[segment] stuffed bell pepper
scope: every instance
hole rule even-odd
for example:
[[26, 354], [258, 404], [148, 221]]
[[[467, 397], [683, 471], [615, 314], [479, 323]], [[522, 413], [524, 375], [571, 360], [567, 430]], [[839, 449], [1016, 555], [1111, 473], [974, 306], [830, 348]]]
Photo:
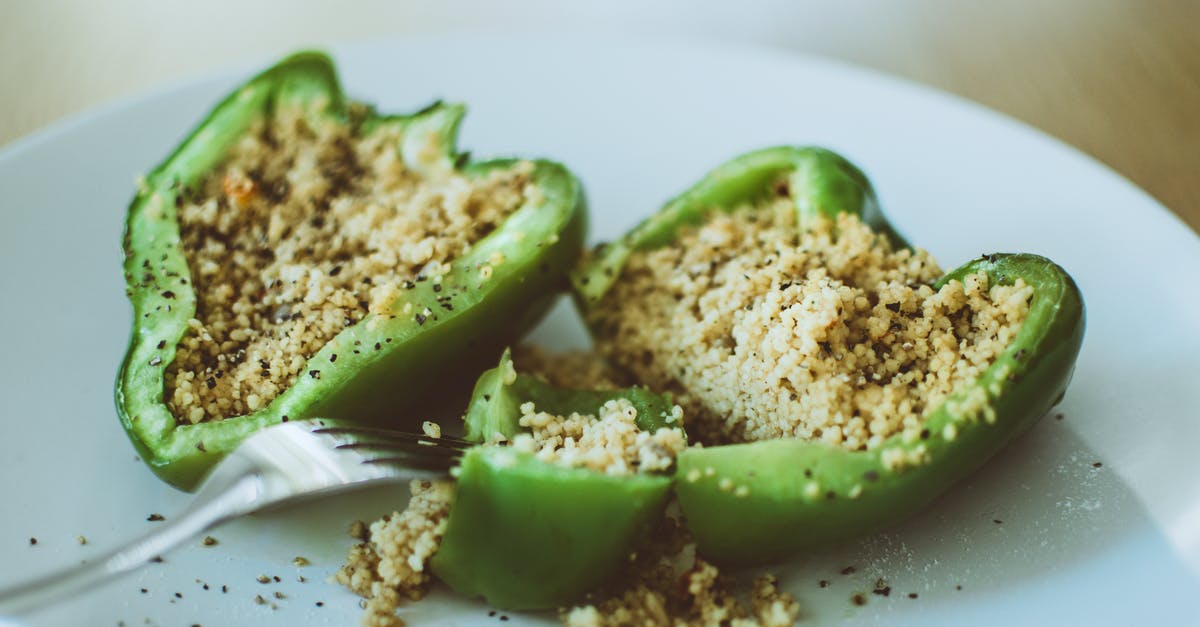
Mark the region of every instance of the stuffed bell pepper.
[[576, 298], [601, 353], [652, 390], [670, 393], [682, 407], [691, 447], [678, 456], [674, 490], [701, 553], [722, 563], [760, 563], [852, 538], [906, 518], [988, 459], [1061, 400], [1082, 341], [1085, 309], [1074, 281], [1051, 260], [1028, 254], [992, 254], [945, 274], [927, 252], [910, 247], [884, 219], [866, 176], [846, 160], [824, 149], [781, 147], [752, 152], [723, 164], [616, 243], [598, 249], [573, 277]]
[[146, 176], [129, 210], [124, 242], [127, 292], [133, 306], [132, 338], [116, 384], [117, 413], [141, 456], [162, 479], [190, 490], [209, 467], [250, 433], [270, 424], [316, 416], [360, 420], [393, 420], [446, 380], [472, 380], [478, 371], [467, 366], [477, 354], [491, 359], [544, 312], [581, 247], [586, 224], [580, 183], [562, 166], [548, 161], [511, 159], [473, 161], [454, 147], [463, 106], [438, 103], [410, 115], [383, 115], [343, 97], [331, 60], [319, 53], [298, 53], [252, 79], [223, 100], [173, 154]]

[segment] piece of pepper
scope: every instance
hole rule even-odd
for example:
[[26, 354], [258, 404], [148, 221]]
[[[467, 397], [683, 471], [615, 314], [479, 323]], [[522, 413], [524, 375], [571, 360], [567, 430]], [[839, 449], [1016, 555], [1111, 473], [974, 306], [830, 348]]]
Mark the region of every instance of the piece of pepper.
[[[563, 270], [579, 255], [586, 227], [584, 197], [578, 180], [559, 163], [535, 160], [530, 181], [540, 189], [541, 201], [528, 200], [493, 231], [452, 262], [440, 283], [420, 281], [394, 298], [389, 315], [371, 313], [342, 331], [308, 359], [303, 375], [265, 407], [250, 414], [195, 424], [179, 424], [164, 401], [165, 373], [195, 313], [197, 299], [181, 240], [175, 206], [221, 163], [231, 146], [257, 121], [265, 119], [282, 106], [302, 107], [308, 116], [357, 123], [361, 134], [392, 126], [403, 131], [398, 151], [408, 167], [419, 172], [455, 168], [471, 179], [517, 164], [515, 158], [475, 162], [455, 150], [455, 141], [464, 106], [439, 102], [410, 115], [381, 115], [369, 110], [363, 119], [352, 112], [343, 95], [331, 60], [322, 53], [306, 52], [295, 54], [248, 81], [223, 100], [164, 162], [147, 175], [129, 209], [124, 240], [126, 288], [133, 307], [132, 337], [114, 389], [118, 415], [141, 457], [161, 478], [182, 489], [193, 489], [206, 470], [253, 431], [282, 421], [317, 416], [359, 420], [394, 420], [450, 373], [472, 376], [470, 355], [494, 355], [545, 312], [563, 282]], [[416, 314], [402, 312], [409, 303]]]
[[[958, 480], [971, 473], [1060, 401], [1071, 376], [1084, 333], [1084, 304], [1076, 284], [1063, 269], [1044, 257], [1026, 254], [993, 254], [976, 259], [945, 275], [934, 287], [983, 270], [993, 284], [1010, 284], [1020, 278], [1034, 289], [1027, 316], [1012, 342], [975, 381], [958, 389], [940, 405], [926, 413], [923, 431], [894, 434], [873, 450], [851, 451], [818, 442], [787, 439], [689, 449], [678, 457], [675, 490], [700, 552], [718, 562], [741, 564], [773, 562], [801, 550], [825, 547], [890, 525], [916, 512]], [[801, 227], [817, 216], [835, 217], [840, 212], [854, 213], [897, 246], [908, 246], [883, 217], [866, 176], [841, 156], [820, 148], [776, 147], [745, 154], [719, 167], [613, 245], [601, 249], [573, 275], [576, 301], [585, 315], [619, 277], [631, 251], [668, 244], [682, 225], [702, 222], [711, 210], [730, 210], [770, 194], [788, 194], [794, 199]]]
[[[468, 596], [482, 596], [494, 607], [517, 610], [555, 608], [576, 600], [609, 580], [663, 516], [672, 482], [669, 474], [610, 475], [584, 468], [568, 468], [538, 460], [534, 455], [503, 446], [476, 446], [467, 452], [456, 474], [456, 494], [441, 545], [431, 560], [432, 571], [457, 591]], [[507, 352], [498, 367], [483, 374], [478, 382], [465, 418], [467, 438], [479, 442], [491, 441], [498, 435], [510, 440], [524, 429], [518, 425], [521, 404], [532, 401], [538, 410], [556, 415], [595, 414], [606, 401], [625, 398], [639, 411], [634, 421], [643, 432], [676, 425], [669, 422], [673, 405], [668, 397], [637, 388], [618, 390], [574, 390], [557, 388], [533, 376], [516, 373]]]

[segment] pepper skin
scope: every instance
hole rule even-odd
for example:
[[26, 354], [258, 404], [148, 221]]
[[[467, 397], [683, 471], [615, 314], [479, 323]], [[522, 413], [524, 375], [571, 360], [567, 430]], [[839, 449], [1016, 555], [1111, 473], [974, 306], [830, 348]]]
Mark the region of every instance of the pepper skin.
[[[133, 307], [132, 338], [115, 385], [117, 413], [138, 452], [155, 473], [180, 489], [193, 490], [206, 471], [244, 438], [267, 425], [314, 416], [376, 422], [394, 421], [451, 373], [471, 376], [472, 355], [497, 355], [502, 347], [540, 318], [563, 282], [562, 270], [579, 255], [586, 228], [585, 202], [579, 182], [563, 165], [535, 160], [532, 181], [542, 190], [543, 202], [523, 205], [499, 227], [454, 261], [436, 292], [431, 281], [418, 282], [413, 289], [403, 291], [391, 305], [392, 315], [370, 314], [337, 335], [309, 359], [300, 378], [265, 407], [251, 414], [195, 424], [178, 424], [164, 400], [164, 375], [197, 305], [176, 216], [177, 203], [217, 167], [228, 150], [251, 125], [284, 105], [304, 107], [308, 115], [347, 121], [351, 115], [330, 59], [322, 53], [304, 52], [291, 56], [247, 82], [228, 96], [166, 160], [148, 175], [129, 208], [124, 241], [127, 292]], [[372, 111], [359, 120], [363, 134], [384, 126], [404, 129], [398, 149], [408, 166], [416, 170], [459, 168], [467, 177], [480, 177], [495, 169], [513, 166], [515, 159], [473, 162], [454, 148], [464, 106], [438, 103], [410, 115], [379, 115]], [[499, 254], [504, 260], [485, 281], [478, 270]]]
[[[476, 446], [467, 452], [457, 473], [456, 496], [440, 548], [430, 561], [433, 572], [457, 591], [468, 596], [482, 596], [494, 607], [514, 610], [555, 608], [577, 600], [611, 578], [663, 515], [670, 492], [671, 476], [643, 474], [614, 476], [582, 468], [566, 468], [537, 460], [532, 454], [518, 452], [506, 446]], [[529, 375], [516, 375], [507, 352], [498, 367], [484, 374], [478, 382], [466, 418], [468, 439], [483, 442], [499, 434], [510, 439], [521, 431], [519, 405], [532, 401], [539, 410], [559, 415], [595, 413], [605, 401], [626, 398], [638, 409], [637, 426], [649, 432], [665, 426], [673, 406], [669, 398], [637, 388], [608, 391], [558, 389]]]
[[[1034, 289], [1028, 315], [1013, 341], [975, 381], [962, 387], [926, 415], [925, 428], [918, 435], [898, 433], [871, 451], [849, 451], [814, 441], [776, 440], [687, 450], [678, 457], [675, 490], [701, 554], [726, 565], [773, 562], [799, 551], [829, 546], [893, 524], [918, 511], [954, 483], [971, 473], [1060, 401], [1070, 378], [1084, 333], [1084, 304], [1075, 282], [1061, 267], [1042, 257], [1026, 254], [992, 254], [972, 261], [944, 276], [934, 287], [981, 270], [995, 283], [1010, 284], [1020, 277]], [[882, 215], [866, 177], [844, 158], [820, 148], [776, 147], [749, 153], [722, 165], [614, 245], [601, 250], [574, 275], [576, 302], [585, 314], [618, 278], [631, 251], [669, 243], [680, 225], [699, 223], [710, 209], [728, 210], [784, 188], [794, 198], [801, 224], [818, 215], [832, 217], [841, 212], [853, 212], [896, 245], [907, 246]], [[884, 455], [907, 460], [905, 464], [884, 464]]]

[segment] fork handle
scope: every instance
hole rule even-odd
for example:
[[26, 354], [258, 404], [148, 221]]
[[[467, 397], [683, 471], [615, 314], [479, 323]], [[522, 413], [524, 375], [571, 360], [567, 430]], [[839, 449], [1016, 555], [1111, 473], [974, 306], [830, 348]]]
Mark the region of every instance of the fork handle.
[[256, 503], [260, 493], [258, 478], [252, 474], [243, 474], [230, 480], [218, 490], [202, 490], [196, 501], [179, 515], [167, 521], [161, 526], [138, 539], [81, 566], [68, 568], [4, 589], [0, 589], [0, 616], [12, 616], [24, 614], [88, 589], [115, 577], [132, 571], [182, 543], [232, 517], [248, 511]]

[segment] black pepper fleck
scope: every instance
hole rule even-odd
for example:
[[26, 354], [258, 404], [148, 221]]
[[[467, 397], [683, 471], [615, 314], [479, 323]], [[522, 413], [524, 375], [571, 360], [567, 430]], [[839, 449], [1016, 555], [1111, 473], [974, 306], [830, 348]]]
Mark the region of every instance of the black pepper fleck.
[[38, 541], [36, 537], [31, 537], [29, 541], [30, 546], [37, 545]]
[[918, 594], [914, 592], [912, 592], [907, 595], [909, 599], [916, 599], [918, 598]]
[[866, 604], [867, 601], [866, 596], [860, 593], [855, 593], [851, 598], [852, 603], [857, 606], [862, 606]]
[[156, 522], [166, 520], [161, 514], [153, 513], [148, 516], [146, 520], [152, 522]]
[[335, 363], [338, 357], [337, 354], [331, 354], [329, 358], [330, 363]]
[[822, 588], [828, 588], [830, 585], [830, 581], [823, 579], [819, 581], [819, 586]]
[[310, 370], [308, 374], [312, 378], [318, 380], [320, 379], [321, 374], [319, 370]]
[[416, 314], [415, 316], [415, 320], [418, 325], [423, 325], [426, 320], [427, 319], [425, 315], [420, 314]]
[[856, 573], [856, 568], [853, 566], [847, 566], [841, 570], [841, 575], [850, 575]]
[[1102, 463], [1097, 461], [1098, 462], [1094, 462], [1091, 464], [1093, 468], [1099, 468], [1103, 466], [1103, 464]]

